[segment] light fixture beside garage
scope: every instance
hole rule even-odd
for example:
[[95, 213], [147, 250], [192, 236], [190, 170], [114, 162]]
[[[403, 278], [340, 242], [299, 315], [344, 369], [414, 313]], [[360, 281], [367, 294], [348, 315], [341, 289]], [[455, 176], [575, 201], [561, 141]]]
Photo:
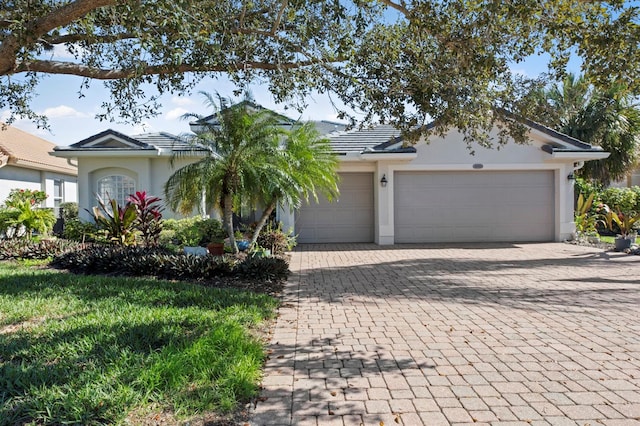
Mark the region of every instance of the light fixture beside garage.
[[387, 186], [388, 181], [386, 177], [386, 174], [383, 174], [382, 179], [381, 177], [380, 183], [383, 188]]
[[567, 178], [570, 182], [571, 181], [575, 180], [575, 176], [573, 172], [571, 173], [567, 176]]

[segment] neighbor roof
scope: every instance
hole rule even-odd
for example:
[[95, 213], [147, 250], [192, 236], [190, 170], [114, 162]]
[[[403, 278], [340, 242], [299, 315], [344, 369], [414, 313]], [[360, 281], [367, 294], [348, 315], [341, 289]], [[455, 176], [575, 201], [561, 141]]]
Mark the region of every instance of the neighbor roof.
[[53, 157], [49, 153], [53, 152], [55, 144], [32, 134], [23, 131], [11, 126], [7, 126], [3, 131], [0, 127], [0, 163], [8, 164], [20, 167], [38, 170], [43, 170], [61, 173], [69, 175], [77, 176], [77, 168], [69, 164], [65, 159]]

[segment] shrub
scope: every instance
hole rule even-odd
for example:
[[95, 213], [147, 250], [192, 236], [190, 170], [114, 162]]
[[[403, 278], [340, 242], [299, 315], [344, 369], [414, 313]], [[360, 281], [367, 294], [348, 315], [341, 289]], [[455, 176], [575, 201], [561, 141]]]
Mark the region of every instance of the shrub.
[[43, 191], [23, 189], [12, 189], [5, 201], [5, 204], [0, 215], [0, 229], [5, 237], [13, 238], [20, 237], [31, 238], [34, 232], [44, 234], [50, 232], [56, 221], [55, 215], [51, 209], [37, 207], [39, 204], [46, 199], [46, 195]]
[[146, 246], [151, 246], [158, 245], [160, 235], [162, 228], [162, 209], [160, 206], [160, 198], [147, 195], [146, 191], [137, 191], [136, 193], [129, 196], [128, 200], [135, 208], [137, 215], [134, 222], [134, 227], [140, 232], [143, 244]]
[[261, 232], [257, 239], [257, 244], [261, 247], [271, 250], [272, 255], [280, 255], [287, 251], [291, 251], [296, 244], [296, 237], [282, 231], [280, 223], [276, 226], [268, 224]]
[[78, 218], [78, 212], [79, 214], [78, 205], [76, 202], [64, 202], [60, 204], [61, 216], [64, 221], [67, 222]]
[[55, 257], [51, 262], [51, 266], [83, 274], [107, 274], [133, 276], [154, 276], [160, 278], [182, 280], [190, 279], [195, 280], [206, 280], [222, 277], [235, 277], [243, 279], [266, 280], [283, 280], [288, 276], [288, 264], [285, 259], [274, 257], [262, 258], [249, 256], [243, 262], [236, 262], [233, 257], [225, 256], [197, 256], [182, 254], [175, 254], [168, 250], [158, 247], [138, 247], [95, 244], [84, 249], [65, 253]]
[[600, 201], [616, 211], [620, 211], [624, 213], [628, 213], [633, 211], [637, 211], [638, 205], [637, 192], [630, 188], [606, 188], [600, 195]]
[[223, 237], [224, 233], [220, 221], [210, 218], [193, 217], [182, 219], [168, 219], [164, 221], [164, 229], [160, 236], [160, 244], [165, 245], [173, 245], [182, 247], [187, 246], [203, 246], [211, 242], [219, 240]]
[[261, 280], [283, 280], [287, 278], [289, 274], [288, 262], [284, 258], [278, 257], [268, 257], [249, 256], [237, 266], [237, 276], [243, 278]]
[[94, 223], [82, 221], [77, 218], [72, 218], [65, 221], [64, 228], [62, 234], [63, 238], [74, 241], [83, 242], [91, 242], [99, 239], [97, 234], [99, 230]]
[[0, 240], [0, 260], [15, 259], [47, 259], [55, 256], [59, 256], [65, 253], [80, 250], [81, 245], [75, 242], [57, 239], [53, 240], [30, 241], [28, 240], [13, 239], [11, 240]]

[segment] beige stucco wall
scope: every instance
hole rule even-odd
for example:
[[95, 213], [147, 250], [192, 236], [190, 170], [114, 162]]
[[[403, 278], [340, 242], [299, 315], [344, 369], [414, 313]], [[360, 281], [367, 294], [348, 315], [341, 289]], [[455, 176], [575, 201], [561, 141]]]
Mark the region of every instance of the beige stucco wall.
[[63, 202], [73, 202], [77, 201], [77, 180], [76, 176], [69, 175], [8, 165], [0, 168], [0, 204], [4, 201], [12, 189], [21, 189], [40, 190], [44, 191], [48, 196], [43, 207], [54, 207], [53, 191], [54, 189], [54, 179], [61, 179], [64, 181]]
[[[431, 136], [428, 144], [424, 139], [415, 145], [417, 152], [414, 158], [400, 161], [387, 158], [379, 154], [370, 154], [365, 161], [359, 155], [341, 156], [339, 172], [373, 171], [374, 175], [375, 230], [375, 242], [382, 245], [394, 244], [394, 172], [399, 171], [420, 171], [457, 170], [461, 171], [520, 170], [549, 170], [554, 172], [555, 220], [555, 240], [560, 241], [570, 238], [575, 228], [573, 221], [573, 182], [566, 178], [575, 169], [572, 159], [562, 162], [552, 161], [549, 154], [541, 150], [541, 146], [550, 140], [545, 135], [536, 133], [530, 135], [531, 142], [525, 145], [513, 143], [490, 149], [472, 145], [473, 155], [458, 131], [451, 131], [445, 137]], [[278, 211], [278, 216], [285, 229], [293, 229], [296, 215], [285, 208]], [[388, 182], [384, 189], [379, 183], [384, 174]], [[482, 169], [475, 168], [482, 164]]]
[[[85, 220], [91, 220], [91, 216], [85, 209], [89, 210], [96, 205], [95, 194], [97, 190], [97, 183], [100, 178], [111, 175], [124, 175], [133, 179], [136, 184], [136, 191], [146, 191], [150, 194], [164, 199], [164, 184], [174, 171], [195, 160], [186, 158], [175, 159], [173, 167], [170, 162], [170, 157], [106, 157], [83, 157], [78, 161], [79, 205], [80, 217]], [[166, 207], [162, 217], [166, 218], [179, 217], [176, 213]]]

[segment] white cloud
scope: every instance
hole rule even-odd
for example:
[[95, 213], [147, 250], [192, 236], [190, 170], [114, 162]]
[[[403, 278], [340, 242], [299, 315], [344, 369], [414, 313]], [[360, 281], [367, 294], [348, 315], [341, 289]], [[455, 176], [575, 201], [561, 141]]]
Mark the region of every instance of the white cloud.
[[510, 68], [511, 73], [515, 75], [520, 75], [524, 77], [529, 77], [529, 75], [525, 69], [523, 68]]
[[172, 97], [171, 102], [175, 105], [181, 106], [181, 107], [193, 105], [194, 101], [189, 98], [177, 96], [173, 96], [175, 97]]
[[41, 113], [46, 116], [50, 119], [63, 118], [80, 118], [89, 117], [89, 115], [81, 112], [69, 106], [65, 105], [59, 105], [59, 106], [47, 108]]
[[[58, 59], [74, 59], [75, 57], [68, 49], [65, 45], [55, 45], [51, 54], [52, 57]], [[76, 46], [74, 49], [79, 50], [80, 48]]]
[[175, 120], [179, 118], [184, 114], [189, 112], [188, 110], [184, 108], [179, 107], [171, 110], [164, 114], [164, 118], [168, 120]]

